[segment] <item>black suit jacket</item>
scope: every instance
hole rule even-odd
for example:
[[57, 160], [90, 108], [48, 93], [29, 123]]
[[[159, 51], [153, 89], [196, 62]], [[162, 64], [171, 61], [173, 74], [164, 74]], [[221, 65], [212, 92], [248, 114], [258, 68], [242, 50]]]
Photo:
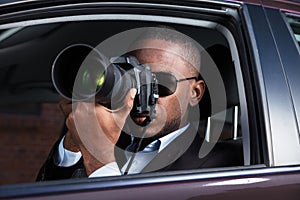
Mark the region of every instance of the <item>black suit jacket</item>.
[[[164, 149], [158, 154], [154, 158], [140, 173], [144, 173], [158, 171], [163, 171], [182, 170], [206, 168], [234, 166], [243, 165], [243, 153], [241, 141], [229, 141], [216, 143], [213, 149], [205, 157], [201, 158], [199, 156], [199, 151], [201, 147], [206, 141], [203, 140], [194, 128], [190, 124], [190, 127], [173, 141]], [[59, 167], [55, 165], [53, 161], [61, 138], [54, 146], [47, 160], [39, 172], [37, 179], [38, 181], [62, 179], [81, 177], [86, 177], [86, 175], [82, 159], [75, 165], [70, 167]], [[117, 145], [118, 147], [115, 152], [118, 165], [121, 169], [126, 161], [123, 149], [129, 144], [129, 139], [124, 133], [120, 139]]]
[[243, 152], [242, 145], [241, 141], [227, 141], [215, 143], [209, 145], [214, 145], [211, 151], [203, 158], [200, 154], [200, 150], [203, 145], [207, 145], [207, 141], [203, 140], [191, 125], [184, 133], [179, 136], [173, 141], [154, 158], [142, 171], [143, 173], [147, 172], [160, 171], [166, 171], [183, 170], [196, 169], [207, 168], [220, 167], [239, 166], [243, 165]]
[[82, 157], [75, 165], [68, 167], [60, 167], [56, 165], [54, 161], [57, 154], [59, 144], [67, 131], [67, 127], [65, 126], [64, 125], [61, 136], [59, 138], [53, 146], [45, 162], [42, 166], [37, 176], [36, 181], [56, 180], [63, 179], [68, 179], [74, 177], [78, 177], [83, 176], [81, 177], [87, 176], [85, 172]]

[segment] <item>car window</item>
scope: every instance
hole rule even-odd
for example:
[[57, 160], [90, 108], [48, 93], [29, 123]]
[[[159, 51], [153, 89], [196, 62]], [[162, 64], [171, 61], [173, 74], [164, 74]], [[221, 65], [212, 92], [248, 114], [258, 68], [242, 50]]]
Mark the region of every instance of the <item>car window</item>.
[[[67, 131], [66, 122], [66, 116], [59, 103], [62, 96], [67, 94], [60, 90], [59, 84], [66, 84], [67, 75], [59, 70], [64, 67], [70, 67], [69, 60], [74, 61], [78, 54], [72, 54], [66, 64], [61, 65], [57, 73], [61, 76], [55, 81], [54, 68], [66, 49], [75, 49], [74, 46], [81, 50], [87, 46], [91, 52], [95, 48], [110, 61], [118, 57], [128, 54], [131, 44], [145, 29], [166, 28], [177, 31], [189, 37], [199, 45], [201, 60], [200, 75], [195, 80], [204, 80], [206, 88], [199, 104], [189, 125], [194, 127], [196, 136], [200, 138], [202, 144], [197, 144], [197, 159], [206, 159], [201, 165], [186, 160], [178, 161], [178, 166], [171, 167], [169, 162], [148, 172], [155, 172], [168, 167], [170, 171], [203, 168], [201, 169], [224, 167], [244, 166], [248, 157], [249, 150], [245, 151], [243, 137], [248, 127], [241, 124], [241, 113], [246, 112], [240, 105], [245, 105], [242, 81], [239, 67], [239, 56], [236, 52], [236, 42], [230, 31], [224, 26], [212, 21], [200, 20], [198, 25], [186, 25], [179, 23], [172, 23], [135, 20], [87, 20], [69, 21], [64, 19], [60, 22], [36, 24], [3, 28], [0, 34], [1, 58], [0, 78], [2, 83], [0, 87], [1, 94], [0, 107], [0, 131], [2, 136], [0, 153], [2, 154], [4, 164], [0, 165], [1, 171], [1, 184], [30, 182], [34, 182], [37, 177], [41, 180], [51, 180], [51, 173], [47, 179], [43, 172], [46, 162], [53, 162], [51, 155]], [[123, 152], [125, 143], [121, 141], [122, 135], [117, 144]], [[128, 142], [133, 138], [128, 134], [123, 137]], [[128, 66], [119, 64], [124, 71], [129, 71]], [[177, 90], [182, 83], [178, 81], [180, 77], [177, 73]], [[166, 79], [158, 79], [163, 86]], [[158, 84], [158, 91], [162, 93], [162, 89]], [[107, 85], [112, 82], [105, 80]], [[150, 66], [152, 63], [142, 63]], [[102, 81], [97, 77], [97, 83]], [[68, 179], [62, 176], [58, 179]], [[187, 167], [181, 168], [182, 163]], [[102, 59], [101, 55], [96, 59]], [[179, 154], [184, 155], [185, 151]], [[187, 142], [191, 144], [192, 140]]]
[[298, 45], [300, 44], [300, 24], [299, 17], [293, 16], [288, 16], [287, 19], [290, 26], [292, 30], [296, 41], [297, 41]]

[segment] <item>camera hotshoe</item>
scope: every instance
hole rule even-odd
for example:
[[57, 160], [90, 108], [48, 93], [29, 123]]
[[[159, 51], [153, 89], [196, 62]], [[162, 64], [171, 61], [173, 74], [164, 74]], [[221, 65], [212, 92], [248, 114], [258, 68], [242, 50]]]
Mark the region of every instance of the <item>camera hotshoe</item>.
[[94, 48], [86, 44], [73, 44], [62, 50], [56, 57], [52, 67], [52, 79], [54, 86], [60, 95], [69, 100], [76, 101], [93, 101], [111, 109], [115, 109], [121, 106], [128, 92], [132, 88], [136, 88], [137, 92], [134, 101], [134, 105], [131, 114], [136, 115], [154, 115], [154, 110], [158, 97], [158, 85], [156, 77], [154, 73], [152, 73], [150, 67], [139, 63], [135, 57], [127, 55], [114, 58], [110, 62], [98, 51]]

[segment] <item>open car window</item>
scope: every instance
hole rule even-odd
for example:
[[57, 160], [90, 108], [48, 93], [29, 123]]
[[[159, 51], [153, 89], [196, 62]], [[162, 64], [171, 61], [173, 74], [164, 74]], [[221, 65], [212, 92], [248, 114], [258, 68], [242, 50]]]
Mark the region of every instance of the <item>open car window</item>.
[[[197, 118], [193, 118], [189, 125], [194, 127], [196, 136], [200, 138], [201, 144], [197, 145], [197, 159], [204, 159], [202, 164], [191, 164], [189, 158], [179, 165], [188, 166], [184, 168], [170, 167], [167, 173], [179, 174], [197, 170], [206, 172], [230, 169], [251, 164], [248, 117], [244, 86], [235, 36], [227, 22], [220, 17], [216, 20], [212, 18], [194, 19], [170, 17], [159, 17], [132, 15], [87, 15], [40, 20], [36, 20], [0, 25], [0, 56], [1, 64], [0, 71], [1, 91], [0, 106], [0, 131], [2, 136], [0, 153], [3, 154], [3, 162], [0, 166], [2, 172], [0, 184], [24, 183], [44, 180], [41, 174], [45, 163], [55, 161], [48, 157], [55, 149], [67, 131], [65, 123], [66, 117], [62, 111], [59, 102], [62, 94], [57, 91], [57, 82], [53, 81], [53, 67], [57, 58], [64, 50], [76, 45], [87, 46], [100, 52], [109, 60], [126, 54], [134, 40], [140, 37], [144, 29], [171, 27], [195, 41], [200, 48], [201, 66], [199, 79], [203, 79], [206, 87], [202, 98], [197, 108]], [[172, 163], [165, 163], [158, 169], [147, 171], [147, 176], [156, 176], [159, 171], [167, 167]], [[131, 178], [123, 174], [121, 176], [104, 178], [103, 181], [121, 179], [127, 180]], [[74, 180], [62, 177], [66, 181], [72, 184]], [[107, 84], [112, 83], [106, 79]], [[67, 78], [62, 75], [61, 79]], [[125, 65], [124, 70], [128, 70]], [[121, 140], [120, 145], [124, 145]], [[138, 173], [135, 177], [139, 177]]]

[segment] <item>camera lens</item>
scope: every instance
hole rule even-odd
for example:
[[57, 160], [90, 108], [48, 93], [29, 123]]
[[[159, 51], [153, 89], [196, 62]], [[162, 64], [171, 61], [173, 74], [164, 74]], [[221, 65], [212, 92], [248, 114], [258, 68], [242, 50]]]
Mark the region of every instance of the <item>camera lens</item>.
[[130, 88], [134, 87], [135, 81], [127, 71], [117, 64], [109, 63], [102, 54], [95, 49], [85, 44], [74, 44], [62, 50], [56, 58], [52, 67], [52, 80], [55, 87], [60, 94], [67, 99], [75, 101], [89, 101], [94, 100], [98, 103], [110, 108], [116, 108], [122, 104], [122, 102]]
[[85, 68], [82, 69], [84, 70], [79, 70], [77, 77], [77, 81], [75, 90], [73, 90], [74, 94], [78, 96], [87, 96], [93, 95], [103, 87], [105, 80], [105, 72], [104, 68], [98, 66], [92, 65]]

